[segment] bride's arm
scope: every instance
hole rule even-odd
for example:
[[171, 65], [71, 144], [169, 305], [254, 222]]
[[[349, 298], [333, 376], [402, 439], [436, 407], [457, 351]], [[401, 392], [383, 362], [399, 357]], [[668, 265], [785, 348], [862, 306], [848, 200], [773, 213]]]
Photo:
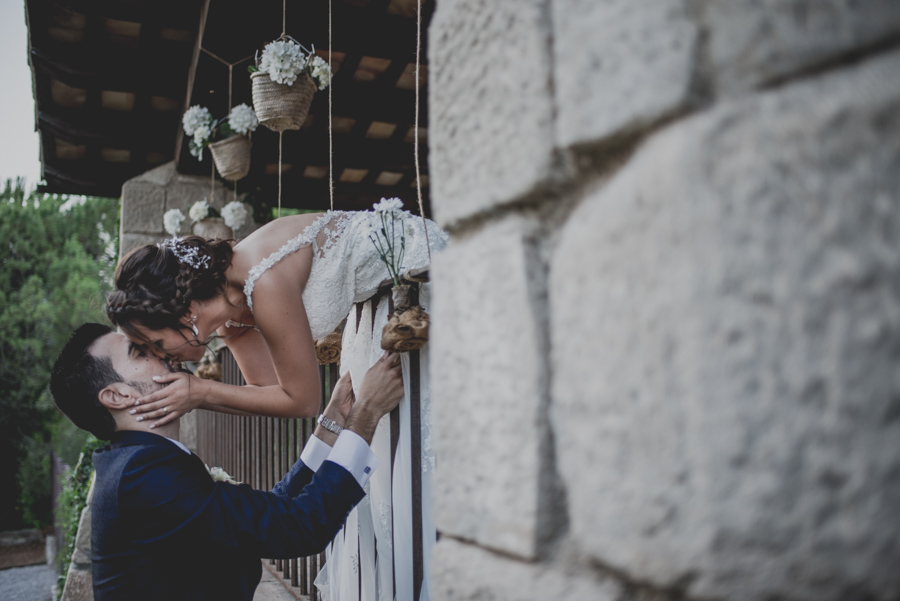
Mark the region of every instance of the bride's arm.
[[271, 272], [257, 281], [254, 293], [254, 318], [260, 331], [252, 331], [229, 339], [228, 344], [247, 383], [245, 387], [213, 386], [204, 397], [205, 403], [222, 407], [277, 417], [309, 417], [317, 414], [321, 404], [319, 374], [315, 348], [301, 294], [303, 284], [281, 272]]
[[[239, 386], [198, 378], [187, 373], [173, 373], [155, 379], [167, 386], [141, 398], [135, 412], [140, 420], [154, 420], [154, 426], [162, 425], [178, 417], [191, 407], [196, 407], [239, 415], [257, 415], [288, 418], [311, 417], [317, 414], [321, 404], [318, 366], [307, 320], [301, 301], [296, 300], [293, 315], [273, 333], [271, 343], [259, 332], [251, 330], [231, 338], [227, 342], [247, 384]], [[264, 331], [271, 331], [276, 316], [259, 306], [256, 310], [257, 326]], [[258, 290], [261, 296], [268, 287]], [[275, 294], [284, 301], [283, 294]]]
[[227, 342], [247, 383], [242, 387], [180, 374], [164, 375], [159, 382], [172, 382], [168, 386], [141, 399], [138, 411], [143, 419], [156, 419], [155, 425], [161, 425], [183, 413], [171, 404], [185, 395], [191, 401], [185, 407], [198, 406], [223, 412], [281, 417], [308, 417], [316, 415], [321, 404], [318, 365], [309, 324], [302, 298], [302, 292], [311, 268], [312, 248], [302, 248], [262, 275], [256, 282], [253, 295], [254, 319], [259, 330], [233, 336]]

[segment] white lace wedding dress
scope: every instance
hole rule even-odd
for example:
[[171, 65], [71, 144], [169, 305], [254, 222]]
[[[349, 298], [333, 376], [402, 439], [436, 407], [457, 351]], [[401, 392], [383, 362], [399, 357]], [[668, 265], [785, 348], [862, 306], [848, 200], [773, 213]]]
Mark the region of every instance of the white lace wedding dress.
[[[382, 419], [371, 442], [373, 450], [383, 462], [367, 484], [367, 495], [349, 516], [345, 526], [326, 550], [326, 564], [315, 581], [324, 601], [404, 601], [413, 599], [413, 550], [410, 391], [410, 366], [408, 353], [402, 356], [405, 396], [400, 405], [400, 436], [391, 473], [390, 415]], [[310, 275], [302, 295], [314, 340], [331, 333], [346, 317], [341, 354], [341, 376], [349, 370], [357, 393], [366, 372], [381, 355], [380, 334], [389, 317], [386, 296], [376, 307], [372, 301], [364, 303], [358, 324], [353, 304], [369, 300], [389, 277], [369, 234], [379, 231], [383, 223], [375, 212], [328, 212], [251, 270], [244, 289], [251, 311], [253, 288], [258, 277], [286, 256], [304, 246], [313, 244], [314, 258]], [[422, 474], [422, 504], [424, 577], [419, 598], [424, 601], [430, 600], [430, 556], [436, 538], [431, 509], [431, 480], [435, 463], [432, 442], [430, 378], [428, 372], [428, 345], [420, 351], [420, 395]], [[448, 235], [431, 221], [427, 221], [428, 237], [421, 218], [403, 211], [404, 255], [401, 271], [426, 267], [429, 263], [428, 244], [433, 254], [446, 246]], [[420, 287], [420, 304], [428, 311], [430, 286], [423, 283]]]

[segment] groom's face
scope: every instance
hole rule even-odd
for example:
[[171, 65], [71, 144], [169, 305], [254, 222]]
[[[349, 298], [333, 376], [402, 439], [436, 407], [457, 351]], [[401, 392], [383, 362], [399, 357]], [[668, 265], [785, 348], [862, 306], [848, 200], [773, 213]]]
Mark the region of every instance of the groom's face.
[[166, 374], [172, 371], [168, 363], [134, 344], [122, 334], [113, 331], [96, 340], [90, 349], [90, 353], [97, 357], [107, 356], [111, 358], [114, 370], [130, 385], [144, 389], [157, 389], [162, 386], [154, 382], [151, 377]]

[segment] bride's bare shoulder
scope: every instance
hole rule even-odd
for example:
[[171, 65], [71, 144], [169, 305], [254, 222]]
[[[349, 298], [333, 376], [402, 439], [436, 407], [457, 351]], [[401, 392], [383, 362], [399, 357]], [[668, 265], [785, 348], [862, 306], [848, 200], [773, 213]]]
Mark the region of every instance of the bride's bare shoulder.
[[265, 224], [235, 244], [231, 268], [228, 279], [244, 280], [253, 267], [278, 250], [319, 218], [323, 213], [310, 213], [282, 217]]

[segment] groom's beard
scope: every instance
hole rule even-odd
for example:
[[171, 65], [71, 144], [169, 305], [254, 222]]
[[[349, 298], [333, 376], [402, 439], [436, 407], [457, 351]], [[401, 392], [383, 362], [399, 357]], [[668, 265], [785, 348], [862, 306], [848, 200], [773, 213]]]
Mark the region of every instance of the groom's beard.
[[[132, 381], [126, 383], [140, 392], [143, 397], [164, 388], [169, 383], [159, 383], [151, 381]], [[181, 362], [169, 361], [162, 361], [170, 373], [180, 372], [190, 374], [191, 372], [185, 368]]]

